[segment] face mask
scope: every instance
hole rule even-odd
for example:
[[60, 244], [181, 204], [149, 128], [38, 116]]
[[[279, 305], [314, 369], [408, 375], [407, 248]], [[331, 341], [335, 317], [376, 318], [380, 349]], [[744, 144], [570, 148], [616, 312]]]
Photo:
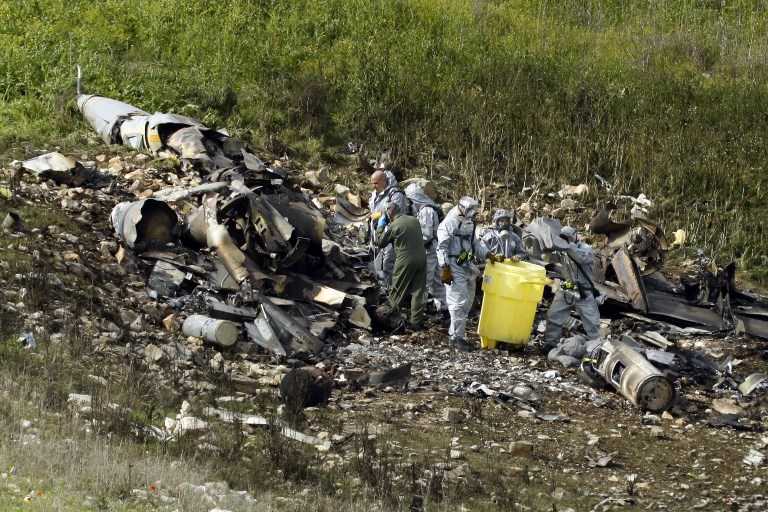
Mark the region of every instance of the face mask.
[[462, 221], [458, 229], [458, 234], [464, 237], [472, 235], [474, 229], [474, 225], [472, 221], [468, 219]]

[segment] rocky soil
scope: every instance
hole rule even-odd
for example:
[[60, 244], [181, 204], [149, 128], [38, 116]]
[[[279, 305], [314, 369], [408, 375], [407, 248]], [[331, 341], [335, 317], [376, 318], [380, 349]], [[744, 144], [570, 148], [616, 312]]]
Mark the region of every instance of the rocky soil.
[[[695, 352], [717, 364], [731, 362], [720, 372], [688, 371], [679, 381], [680, 400], [672, 410], [659, 415], [643, 413], [611, 389], [597, 390], [580, 381], [578, 369], [565, 369], [539, 353], [534, 344], [514, 351], [453, 352], [446, 347], [447, 331], [435, 320], [426, 332], [378, 336], [360, 329], [335, 333], [332, 347], [310, 363], [334, 381], [328, 405], [298, 410], [278, 400], [278, 387], [284, 375], [301, 361], [277, 359], [243, 339], [230, 349], [221, 349], [182, 335], [179, 326], [186, 312], [172, 302], [150, 299], [146, 283], [149, 267], [119, 245], [108, 219], [113, 205], [130, 198], [149, 197], [159, 189], [192, 183], [167, 161], [97, 147], [75, 157], [103, 174], [103, 183], [95, 187], [69, 187], [24, 176], [11, 179], [11, 168], [5, 171], [0, 212], [18, 211], [23, 227], [0, 234], [0, 270], [4, 283], [0, 305], [0, 331], [7, 355], [5, 372], [14, 361], [32, 368], [42, 405], [36, 419], [4, 439], [5, 443], [40, 443], [57, 436], [47, 425], [63, 415], [91, 435], [147, 447], [170, 461], [192, 460], [211, 464], [218, 481], [201, 483], [127, 480], [131, 484], [116, 498], [125, 509], [182, 510], [257, 510], [269, 492], [269, 510], [296, 510], [311, 503], [354, 509], [439, 510], [725, 510], [756, 511], [768, 509], [768, 393], [763, 389], [745, 397], [728, 385], [729, 372], [741, 376], [768, 369], [768, 346], [751, 338], [678, 334], [676, 341], [681, 353]], [[410, 364], [410, 377], [374, 385], [359, 384], [359, 375]], [[0, 484], [4, 494], [21, 501], [39, 499], [14, 483], [6, 471]], [[608, 332], [621, 333], [636, 327], [633, 319], [618, 317], [604, 325]], [[79, 503], [85, 509], [101, 510], [98, 501], [84, 496]]]

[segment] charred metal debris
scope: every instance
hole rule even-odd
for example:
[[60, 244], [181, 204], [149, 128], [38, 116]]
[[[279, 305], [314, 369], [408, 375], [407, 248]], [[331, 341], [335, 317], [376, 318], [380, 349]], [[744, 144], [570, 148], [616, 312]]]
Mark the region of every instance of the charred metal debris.
[[[682, 349], [676, 341], [697, 335], [725, 337], [744, 334], [756, 338], [768, 339], [768, 301], [756, 295], [739, 291], [735, 285], [735, 262], [720, 268], [699, 250], [694, 260], [686, 262], [687, 271], [672, 277], [663, 272], [667, 253], [671, 246], [684, 244], [686, 234], [681, 230], [674, 234], [674, 242], [670, 244], [660, 226], [648, 218], [646, 210], [637, 208], [637, 201], [628, 221], [614, 222], [608, 209], [600, 209], [593, 216], [589, 225], [595, 252], [594, 283], [601, 296], [602, 338], [589, 341], [581, 334], [565, 339], [548, 354], [549, 359], [568, 367], [580, 366], [583, 380], [598, 388], [613, 388], [640, 409], [661, 412], [674, 407], [681, 382], [686, 379], [708, 383], [715, 389], [736, 391], [745, 396], [766, 379], [760, 372], [739, 378], [728, 363], [718, 364], [701, 353]], [[547, 267], [551, 277], [560, 276], [558, 253], [548, 251], [559, 248], [561, 223], [558, 219], [539, 217], [521, 227], [524, 244], [532, 259]], [[649, 205], [650, 201], [642, 195], [639, 202]]]
[[[365, 280], [367, 249], [359, 243], [360, 226], [364, 224], [368, 212], [360, 208], [360, 199], [346, 192], [338, 198], [339, 209], [329, 222], [321, 208], [323, 204], [302, 190], [296, 177], [284, 168], [267, 165], [242, 142], [188, 117], [163, 113], [150, 114], [131, 105], [101, 96], [78, 94], [77, 106], [92, 127], [107, 144], [120, 144], [155, 155], [179, 158], [183, 174], [199, 176], [200, 185], [191, 187], [171, 187], [140, 200], [117, 203], [110, 217], [117, 238], [150, 268], [147, 283], [152, 297], [164, 299], [185, 313], [197, 313], [186, 320], [183, 332], [225, 347], [235, 343], [241, 329], [253, 343], [277, 356], [312, 358], [322, 352], [328, 338], [341, 332], [339, 327], [347, 323], [366, 330], [372, 325], [367, 309], [376, 305], [378, 298], [370, 281]], [[77, 167], [61, 161], [62, 155], [43, 161], [68, 170]]]

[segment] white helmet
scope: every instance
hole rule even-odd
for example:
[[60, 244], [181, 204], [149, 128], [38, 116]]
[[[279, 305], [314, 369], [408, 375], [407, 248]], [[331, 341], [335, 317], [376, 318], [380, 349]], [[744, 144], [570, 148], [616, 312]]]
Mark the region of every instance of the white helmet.
[[561, 238], [565, 239], [570, 242], [576, 242], [577, 238], [577, 232], [572, 226], [566, 226], [561, 229], [560, 236]]
[[505, 218], [509, 219], [511, 221], [512, 217], [509, 211], [505, 209], [497, 209], [494, 213], [492, 221], [495, 225], [500, 219]]
[[474, 198], [468, 196], [464, 196], [459, 200], [458, 205], [460, 213], [465, 217], [470, 218], [474, 217], [478, 210], [479, 204]]

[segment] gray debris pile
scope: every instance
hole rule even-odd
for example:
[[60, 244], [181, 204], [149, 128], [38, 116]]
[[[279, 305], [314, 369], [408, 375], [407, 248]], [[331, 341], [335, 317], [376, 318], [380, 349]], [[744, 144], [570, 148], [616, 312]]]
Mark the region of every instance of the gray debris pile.
[[[682, 275], [671, 278], [663, 272], [666, 253], [670, 247], [661, 228], [643, 214], [626, 222], [614, 222], [606, 209], [601, 209], [593, 216], [589, 226], [596, 252], [594, 285], [604, 298], [604, 311], [629, 312], [685, 326], [694, 326], [706, 333], [733, 332], [768, 339], [768, 301], [756, 295], [739, 291], [735, 284], [735, 262], [719, 268], [699, 250], [696, 260], [685, 262], [690, 270]], [[557, 253], [547, 253], [547, 249], [558, 248], [561, 223], [557, 218], [536, 217], [526, 225], [521, 223], [524, 243], [533, 260], [548, 266], [556, 277], [558, 264]], [[677, 243], [684, 243], [685, 236], [677, 232]]]
[[[581, 379], [598, 388], [613, 388], [639, 408], [657, 412], [669, 409], [679, 401], [675, 399], [684, 383], [708, 383], [715, 398], [727, 390], [745, 398], [752, 389], [763, 389], [763, 373], [736, 376], [727, 361], [719, 364], [713, 361], [723, 354], [706, 355], [706, 345], [697, 344], [696, 350], [690, 350], [691, 339], [695, 336], [736, 338], [741, 334], [768, 340], [768, 301], [755, 295], [738, 291], [735, 285], [735, 263], [719, 268], [699, 250], [695, 259], [684, 263], [689, 270], [681, 275], [670, 275], [663, 272], [668, 249], [684, 245], [686, 233], [678, 229], [673, 243], [668, 242], [660, 226], [649, 219], [650, 200], [643, 194], [637, 197], [615, 196], [608, 202], [614, 204], [629, 199], [631, 207], [627, 221], [616, 222], [613, 218], [623, 215], [620, 208], [598, 210], [592, 217], [589, 228], [596, 251], [594, 285], [601, 296], [602, 338], [590, 340], [578, 333], [579, 320], [572, 317], [571, 330], [575, 335], [562, 339], [559, 345], [548, 352], [548, 359], [567, 368], [581, 367]], [[524, 243], [531, 258], [546, 267], [553, 278], [560, 278], [560, 263], [557, 250], [560, 243], [561, 218], [577, 223], [579, 204], [575, 198], [587, 192], [586, 184], [575, 187], [564, 187], [559, 196], [568, 198], [568, 208], [551, 208], [545, 204], [539, 210], [552, 216], [536, 217], [536, 207], [526, 202], [517, 210], [528, 222], [518, 221]], [[736, 421], [726, 421], [731, 426], [736, 426]]]
[[[277, 161], [269, 167], [243, 144], [220, 131], [209, 129], [194, 119], [173, 114], [149, 114], [133, 106], [104, 97], [79, 94], [77, 103], [85, 118], [107, 143], [124, 145], [159, 156], [173, 156], [183, 163], [177, 185], [140, 193], [141, 200], [120, 202], [111, 212], [112, 225], [121, 244], [132, 251], [139, 263], [151, 269], [147, 280], [150, 296], [171, 306], [179, 316], [168, 322], [174, 329], [184, 315], [182, 333], [226, 348], [246, 338], [267, 352], [279, 356], [311, 358], [321, 352], [329, 339], [351, 329], [369, 329], [372, 323], [367, 309], [376, 305], [377, 297], [365, 275], [367, 251], [356, 243], [367, 213], [352, 193], [340, 189], [338, 198], [323, 202], [314, 200], [312, 192], [299, 186], [308, 177], [292, 171], [285, 162]], [[315, 184], [328, 177], [318, 172], [309, 181]], [[323, 209], [323, 205], [338, 205], [335, 213]], [[146, 180], [146, 175], [132, 173], [138, 182]]]

